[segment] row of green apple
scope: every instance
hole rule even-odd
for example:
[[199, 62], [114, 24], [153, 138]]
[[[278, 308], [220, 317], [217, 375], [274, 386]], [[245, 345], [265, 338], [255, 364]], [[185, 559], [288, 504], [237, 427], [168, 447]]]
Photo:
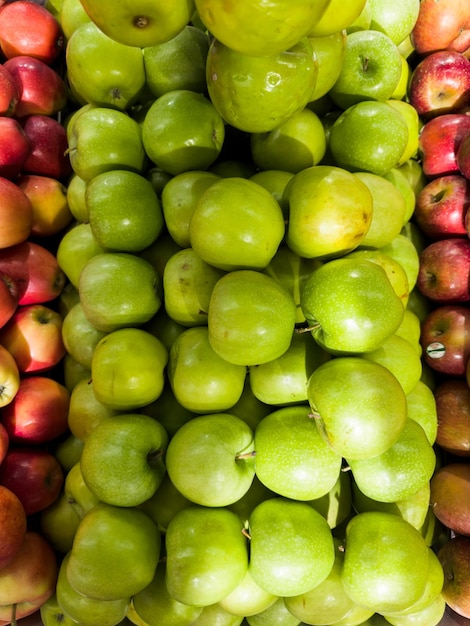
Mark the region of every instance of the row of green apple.
[[68, 190], [69, 205], [76, 221], [61, 239], [56, 256], [70, 283], [62, 295], [65, 381], [71, 393], [68, 423], [71, 435], [56, 452], [68, 469], [63, 493], [41, 521], [62, 557], [56, 591], [41, 611], [84, 623], [117, 624], [126, 616], [137, 624], [225, 624], [302, 623], [315, 624], [409, 623], [438, 624], [445, 610], [443, 569], [433, 549], [444, 532], [429, 506], [430, 481], [436, 465], [437, 418], [431, 373], [421, 362], [420, 325], [428, 305], [416, 287], [423, 240], [412, 219], [416, 197], [426, 181], [417, 157], [420, 118], [405, 97], [410, 76], [411, 31], [418, 18], [419, 2], [399, 2], [393, 31], [378, 27], [386, 3], [357, 1], [339, 10], [336, 2], [293, 3], [288, 14], [305, 28], [304, 37], [271, 42], [269, 16], [255, 16], [243, 2], [227, 22], [202, 0], [170, 40], [149, 46], [108, 36], [109, 8], [65, 1], [58, 15], [67, 34], [67, 73], [74, 107], [66, 123], [72, 173]]

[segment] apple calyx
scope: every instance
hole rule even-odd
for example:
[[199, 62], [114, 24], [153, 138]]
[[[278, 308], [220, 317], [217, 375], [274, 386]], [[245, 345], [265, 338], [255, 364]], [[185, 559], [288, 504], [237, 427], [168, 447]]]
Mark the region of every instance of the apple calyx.
[[150, 19], [146, 16], [143, 16], [139, 15], [141, 16], [136, 16], [133, 21], [133, 25], [137, 28], [139, 29], [143, 29], [147, 27], [150, 23]]

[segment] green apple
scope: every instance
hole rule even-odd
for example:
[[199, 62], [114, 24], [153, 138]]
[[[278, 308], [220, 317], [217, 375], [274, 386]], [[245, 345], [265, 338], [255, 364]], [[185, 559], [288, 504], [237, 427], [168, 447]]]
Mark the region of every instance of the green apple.
[[79, 624], [91, 626], [98, 623], [103, 626], [113, 626], [121, 622], [126, 615], [128, 607], [130, 602], [130, 598], [125, 597], [117, 599], [107, 600], [94, 598], [77, 591], [71, 584], [68, 578], [67, 573], [68, 565], [71, 558], [71, 551], [64, 556], [59, 569], [56, 587], [56, 593], [58, 604], [66, 614], [76, 620]]
[[169, 477], [178, 490], [191, 501], [197, 504], [209, 507], [224, 507], [235, 502], [247, 492], [254, 478], [254, 444], [253, 431], [242, 419], [228, 413], [214, 413], [196, 417], [186, 423], [174, 434], [169, 443], [166, 454], [166, 466]]
[[420, 344], [421, 324], [420, 320], [414, 312], [407, 308], [405, 308], [403, 319], [395, 334], [400, 336], [409, 341], [413, 345], [420, 356], [422, 355], [422, 348]]
[[165, 369], [168, 358], [168, 352], [162, 342], [151, 334], [139, 328], [125, 328], [114, 331], [103, 338], [97, 345], [93, 355], [91, 372], [94, 392], [97, 400], [109, 408], [121, 411], [127, 411], [142, 407], [157, 399], [163, 390], [165, 379]]
[[73, 93], [80, 99], [83, 104], [90, 103], [99, 106], [115, 108], [122, 111], [126, 111], [137, 102], [143, 90], [146, 80], [143, 55], [138, 48], [122, 44], [106, 35], [93, 21], [87, 21], [74, 30], [68, 41], [66, 48], [67, 76], [68, 82]]
[[341, 256], [357, 247], [368, 232], [373, 218], [373, 203], [370, 191], [355, 175], [342, 168], [329, 165], [318, 165], [306, 169], [296, 174], [288, 184], [284, 193], [288, 209], [288, 222], [286, 240], [288, 247], [300, 256], [310, 258], [326, 258]]
[[307, 401], [307, 383], [309, 377], [316, 367], [330, 358], [329, 354], [314, 341], [309, 333], [294, 333], [289, 347], [283, 355], [269, 362], [249, 367], [249, 380], [254, 396], [266, 404], [276, 406], [302, 403]]
[[68, 473], [70, 470], [80, 458], [83, 447], [83, 441], [76, 437], [70, 432], [65, 438], [61, 438], [56, 444], [53, 449], [54, 450], [54, 454], [65, 472]]
[[229, 613], [237, 616], [244, 617], [255, 615], [273, 605], [278, 597], [259, 586], [252, 577], [250, 569], [248, 569], [243, 579], [235, 589], [219, 602], [219, 605]]
[[261, 502], [269, 498], [275, 497], [277, 494], [265, 486], [258, 478], [255, 473], [254, 479], [247, 492], [238, 500], [227, 507], [238, 515], [246, 530], [246, 528], [248, 519], [255, 507]]
[[[126, 252], [139, 252], [151, 245], [158, 237], [162, 231], [164, 222], [160, 201], [151, 182], [144, 176], [135, 172], [124, 170], [115, 169], [98, 175], [88, 183], [86, 191], [86, 201], [88, 212], [88, 220], [93, 234], [96, 240], [103, 248]], [[131, 206], [133, 211], [128, 211]]]
[[81, 521], [75, 536], [66, 570], [67, 579], [75, 591], [98, 600], [118, 600], [131, 597], [146, 587], [152, 580], [160, 555], [162, 538], [155, 524], [147, 514], [135, 507], [117, 507], [100, 502], [88, 512]]
[[349, 460], [372, 458], [384, 453], [398, 440], [407, 420], [406, 397], [400, 384], [394, 375], [380, 364], [354, 356], [336, 357], [317, 368], [311, 376], [308, 385], [309, 402], [318, 425], [336, 452]]
[[249, 179], [263, 187], [272, 194], [274, 198], [280, 205], [285, 217], [287, 216], [287, 209], [284, 200], [284, 192], [287, 185], [294, 175], [292, 172], [281, 170], [264, 170], [255, 172]]
[[81, 302], [77, 302], [63, 318], [62, 329], [62, 337], [67, 352], [73, 356], [75, 360], [86, 368], [91, 369], [92, 355], [97, 344], [107, 333], [99, 330], [94, 327], [85, 316]]
[[100, 173], [118, 168], [138, 172], [143, 172], [147, 163], [147, 158], [142, 141], [141, 125], [124, 112], [107, 107], [85, 107], [77, 112], [67, 128], [69, 146], [68, 151], [73, 171], [84, 180], [88, 182]]
[[208, 317], [209, 340], [214, 351], [229, 362], [247, 366], [264, 363], [278, 358], [289, 348], [294, 330], [296, 315], [296, 306], [292, 296], [283, 286], [270, 276], [254, 270], [236, 270], [228, 273], [217, 282], [213, 289], [209, 306]]
[[238, 402], [230, 408], [230, 413], [239, 417], [244, 421], [254, 430], [261, 419], [270, 413], [273, 409], [273, 407], [259, 400], [253, 393], [249, 379], [249, 372], [248, 370], [243, 390]]
[[190, 246], [189, 234], [189, 228], [190, 220], [199, 199], [206, 189], [221, 178], [216, 173], [204, 171], [193, 171], [183, 172], [172, 177], [164, 186], [161, 195], [161, 203], [166, 227], [173, 240], [182, 248], [186, 248]]
[[[74, 218], [79, 222], [88, 222], [88, 211], [86, 206], [85, 195], [87, 183], [76, 174], [74, 172], [68, 181], [66, 194], [68, 206]], [[80, 0], [75, 1], [80, 2]]]
[[160, 307], [156, 314], [146, 323], [141, 328], [151, 333], [161, 340], [167, 349], [168, 351], [170, 349], [174, 341], [187, 327], [180, 324], [171, 318], [166, 311], [164, 307]]
[[137, 507], [147, 513], [154, 521], [162, 532], [166, 532], [169, 522], [177, 512], [195, 504], [183, 496], [176, 488], [169, 478], [168, 473], [165, 473], [160, 484], [155, 492], [152, 496]]
[[153, 267], [148, 262], [132, 253], [116, 252], [106, 252], [96, 255], [87, 261], [80, 274], [78, 287], [80, 299], [84, 314], [93, 326], [102, 331], [108, 332], [129, 326], [138, 326], [150, 320], [160, 307], [161, 301], [157, 292], [158, 277]]
[[[65, 614], [58, 604], [55, 591], [41, 606], [39, 610], [39, 614], [41, 622], [44, 626], [57, 626], [57, 624], [61, 624], [63, 626], [77, 626], [78, 622]], [[46, 3], [47, 6], [50, 3]]]
[[344, 523], [352, 515], [352, 503], [351, 482], [349, 472], [345, 471], [341, 471], [336, 482], [329, 492], [318, 498], [307, 502], [314, 508], [325, 518], [330, 528], [335, 529]]
[[319, 116], [306, 107], [281, 123], [271, 131], [263, 133], [252, 133], [250, 141], [252, 158], [255, 164], [262, 170], [278, 170], [296, 173], [306, 168], [319, 164], [325, 155], [326, 151], [326, 138], [324, 128]]
[[340, 29], [332, 33], [324, 36], [309, 36], [318, 65], [318, 73], [316, 83], [313, 91], [310, 97], [310, 101], [313, 102], [328, 94], [331, 89], [340, 75], [343, 64], [345, 54], [347, 35], [345, 29]]
[[212, 40], [207, 58], [206, 77], [209, 96], [218, 112], [228, 124], [244, 132], [253, 133], [269, 132], [303, 109], [309, 101], [314, 89], [318, 72], [314, 57], [312, 44], [306, 36], [296, 42], [291, 48], [278, 52], [271, 56], [251, 56], [239, 52], [216, 39]]
[[80, 519], [101, 500], [90, 490], [84, 480], [79, 459], [70, 470], [65, 477], [64, 492], [72, 508]]
[[411, 74], [411, 67], [407, 59], [402, 53], [400, 47], [397, 47], [400, 53], [401, 57], [402, 70], [400, 76], [400, 78], [393, 92], [390, 97], [390, 99], [394, 99], [400, 101], [406, 97], [410, 78]]
[[169, 352], [167, 371], [168, 379], [176, 399], [183, 407], [192, 412], [201, 414], [225, 411], [231, 408], [239, 399], [243, 391], [246, 377], [246, 366], [230, 363], [219, 356], [210, 345], [207, 326], [201, 326], [187, 329], [176, 338]]
[[326, 350], [334, 354], [345, 354], [369, 352], [379, 348], [386, 339], [395, 333], [403, 318], [404, 307], [382, 267], [365, 259], [351, 258], [338, 258], [326, 262], [313, 272], [305, 284], [301, 296], [301, 306], [314, 339]]
[[386, 101], [394, 94], [402, 74], [402, 58], [395, 43], [384, 33], [372, 30], [358, 30], [347, 35], [345, 51], [341, 71], [336, 81], [329, 91], [329, 95], [337, 106], [344, 110], [361, 101]]
[[439, 626], [446, 614], [447, 604], [442, 594], [436, 597], [433, 601], [412, 613], [407, 613], [403, 615], [386, 615], [385, 618], [388, 623], [394, 626]]
[[[165, 229], [154, 243], [139, 253], [138, 256], [149, 262], [154, 268], [159, 278], [162, 280], [165, 266], [167, 262], [173, 254], [182, 249], [171, 237]], [[163, 285], [156, 285], [160, 293]]]
[[91, 21], [80, 0], [63, 0], [60, 9], [58, 17], [61, 27], [67, 41], [76, 29], [83, 24]]
[[138, 616], [149, 626], [171, 626], [177, 624], [192, 624], [196, 618], [198, 618], [203, 609], [202, 607], [192, 606], [179, 602], [169, 594], [166, 584], [166, 567], [163, 561], [157, 565], [154, 577], [150, 584], [133, 597], [133, 607]]
[[250, 573], [259, 586], [274, 595], [286, 597], [298, 595], [306, 592], [325, 580], [333, 567], [335, 555], [332, 533], [325, 519], [314, 509], [306, 503], [282, 497], [275, 497], [263, 501], [255, 507], [249, 519], [250, 547]]
[[330, 0], [320, 19], [313, 26], [308, 33], [312, 36], [324, 36], [335, 33], [344, 29], [354, 22], [361, 13], [366, 3], [366, 0], [351, 0], [345, 3], [340, 0]]
[[418, 17], [420, 8], [420, 0], [400, 0], [392, 4], [384, 0], [368, 0], [371, 12], [371, 28], [385, 33], [398, 45], [404, 41], [412, 32]]
[[244, 618], [227, 612], [218, 602], [204, 607], [199, 617], [195, 621], [191, 623], [191, 626], [206, 626], [210, 625], [223, 626], [239, 626], [244, 623]]
[[419, 260], [419, 253], [415, 245], [411, 239], [403, 234], [403, 230], [386, 244], [380, 248], [382, 252], [395, 259], [402, 267], [405, 271], [407, 275], [410, 293], [415, 288], [419, 272], [420, 263]]
[[242, 532], [243, 527], [237, 515], [226, 508], [208, 508], [201, 506], [192, 506], [177, 513], [168, 524], [165, 538], [166, 552], [166, 584], [169, 595], [185, 605], [205, 607], [219, 602], [235, 589], [245, 577], [248, 566], [248, 553], [246, 539]]
[[207, 325], [207, 313], [213, 288], [217, 282], [226, 272], [207, 263], [196, 253], [192, 247], [188, 247], [173, 254], [166, 263], [163, 274], [163, 293], [166, 312], [173, 320], [186, 327]]
[[[408, 158], [405, 162], [398, 166], [400, 170], [408, 179], [412, 186], [416, 195], [418, 195], [423, 188], [427, 184], [427, 179], [423, 171], [421, 163], [417, 160], [412, 158]], [[388, 103], [393, 105], [392, 102]], [[396, 102], [394, 105], [396, 108]]]
[[264, 417], [256, 427], [254, 445], [256, 453], [255, 464], [256, 475], [261, 482], [275, 493], [296, 500], [311, 500], [321, 497], [329, 492], [337, 482], [341, 468], [342, 458], [334, 451], [323, 437], [310, 416], [308, 404], [295, 407], [285, 407], [277, 410]]
[[409, 136], [408, 126], [402, 114], [387, 102], [373, 101], [361, 101], [344, 110], [332, 125], [329, 136], [329, 147], [334, 163], [339, 166], [351, 171], [367, 171], [380, 175], [384, 175], [391, 169], [399, 164], [408, 142]]
[[153, 2], [148, 0], [127, 0], [117, 5], [113, 2], [103, 2], [95, 0], [83, 0], [83, 5], [90, 18], [110, 37], [123, 44], [139, 48], [160, 43], [169, 40], [178, 34], [190, 20], [194, 9], [194, 0], [185, 0], [157, 5]]
[[382, 616], [356, 603], [346, 616], [342, 619], [335, 623], [335, 626], [387, 626]]
[[202, 94], [184, 89], [169, 91], [153, 101], [145, 114], [142, 124], [142, 140], [146, 153], [153, 163], [173, 176], [189, 170], [205, 170], [214, 162], [221, 152], [225, 136], [224, 122], [211, 101]]
[[78, 291], [78, 289], [68, 281], [64, 287], [59, 297], [58, 302], [58, 311], [64, 318], [74, 305], [80, 302]]
[[247, 616], [246, 620], [249, 626], [299, 626], [301, 622], [286, 608], [284, 597], [279, 597], [271, 606], [255, 615], [251, 616]]
[[373, 248], [382, 248], [399, 235], [404, 224], [407, 208], [404, 197], [400, 190], [391, 182], [381, 175], [370, 172], [356, 172], [354, 175], [360, 179], [368, 188], [373, 198], [373, 214], [371, 224], [369, 229], [360, 243], [358, 247]]
[[168, 436], [162, 425], [150, 416], [133, 413], [113, 417], [98, 424], [86, 439], [80, 461], [80, 466], [83, 478], [90, 491], [103, 502], [118, 506], [128, 507], [137, 506], [152, 496], [158, 487], [165, 472], [164, 454], [168, 443]]
[[405, 200], [406, 208], [404, 219], [404, 223], [407, 223], [412, 216], [414, 212], [416, 200], [416, 196], [410, 181], [402, 171], [397, 167], [392, 169], [384, 175], [386, 179], [393, 183], [402, 194]]
[[346, 32], [349, 33], [359, 30], [369, 30], [371, 23], [371, 9], [368, 0], [366, 0], [364, 4], [362, 9], [355, 19], [346, 28]]
[[191, 216], [189, 226], [189, 236], [190, 244], [196, 254], [207, 263], [227, 271], [238, 269], [264, 269], [273, 258], [285, 234], [284, 216], [279, 204], [265, 188], [250, 180], [238, 177], [229, 177], [220, 179], [209, 186], [201, 196]]
[[208, 33], [188, 23], [180, 32], [168, 41], [156, 45], [144, 47], [142, 51], [146, 76], [146, 87], [154, 98], [158, 98], [165, 93], [179, 89], [185, 89], [204, 94], [207, 90], [205, 77], [206, 61], [209, 48]]
[[58, 553], [64, 555], [71, 549], [76, 531], [80, 522], [80, 518], [72, 506], [63, 488], [56, 499], [45, 508], [40, 511], [38, 518], [40, 532], [44, 537]]
[[62, 235], [58, 245], [56, 254], [57, 262], [71, 284], [78, 289], [80, 273], [88, 261], [94, 256], [106, 252], [105, 248], [98, 244], [95, 238], [88, 222], [75, 223], [67, 230]]
[[165, 429], [170, 437], [185, 423], [196, 415], [184, 407], [178, 402], [172, 390], [167, 377], [161, 394], [157, 399], [141, 408], [139, 412], [150, 416], [159, 421]]
[[401, 114], [408, 127], [408, 141], [402, 154], [398, 162], [398, 168], [412, 158], [417, 157], [419, 144], [419, 136], [422, 125], [422, 123], [415, 107], [405, 100], [397, 99], [392, 98], [386, 102]]
[[407, 396], [408, 417], [414, 420], [420, 424], [424, 431], [430, 444], [434, 445], [437, 436], [438, 424], [438, 418], [436, 400], [432, 389], [424, 382], [420, 380]]
[[77, 383], [82, 380], [90, 381], [91, 374], [90, 370], [77, 362], [70, 354], [66, 353], [63, 362], [63, 367], [64, 383], [68, 390], [71, 392]]
[[429, 550], [418, 530], [397, 515], [376, 511], [357, 514], [350, 521], [346, 529], [345, 544], [345, 555], [342, 576], [342, 581], [346, 592], [356, 603], [382, 614], [405, 609], [418, 600], [424, 591], [428, 577], [429, 565]]

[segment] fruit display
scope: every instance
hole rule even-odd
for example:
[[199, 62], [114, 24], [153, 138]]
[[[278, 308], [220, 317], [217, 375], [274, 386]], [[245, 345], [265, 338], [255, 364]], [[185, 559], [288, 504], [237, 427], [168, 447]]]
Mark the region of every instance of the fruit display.
[[0, 5], [0, 365], [0, 625], [159, 626], [462, 626], [470, 624], [470, 211], [470, 9], [466, 0], [298, 0], [292, 1], [152, 0], [5, 0]]

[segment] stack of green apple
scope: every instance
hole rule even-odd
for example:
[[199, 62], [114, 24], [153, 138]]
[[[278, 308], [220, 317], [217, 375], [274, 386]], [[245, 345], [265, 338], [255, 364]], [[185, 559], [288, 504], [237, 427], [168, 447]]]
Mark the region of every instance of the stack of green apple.
[[238, 1], [234, 6], [212, 0], [134, 3], [129, 13], [123, 4], [89, 0], [63, 0], [49, 5], [64, 28], [71, 110], [66, 122], [72, 172], [67, 197], [75, 221], [60, 240], [56, 255], [69, 283], [62, 295], [65, 382], [70, 390], [69, 437], [57, 451], [67, 468], [64, 497], [79, 519], [64, 546], [56, 593], [42, 608], [43, 622], [60, 612], [62, 623], [113, 626], [126, 618], [140, 626], [192, 625], [282, 625], [438, 624], [444, 614], [443, 571], [434, 549], [441, 529], [429, 507], [430, 481], [435, 469], [436, 410], [431, 374], [421, 361], [420, 324], [427, 307], [416, 288], [422, 237], [412, 220], [416, 196], [426, 182], [417, 156], [420, 119], [406, 97], [413, 56], [411, 33], [419, 12], [419, 0], [328, 0], [281, 2]]

